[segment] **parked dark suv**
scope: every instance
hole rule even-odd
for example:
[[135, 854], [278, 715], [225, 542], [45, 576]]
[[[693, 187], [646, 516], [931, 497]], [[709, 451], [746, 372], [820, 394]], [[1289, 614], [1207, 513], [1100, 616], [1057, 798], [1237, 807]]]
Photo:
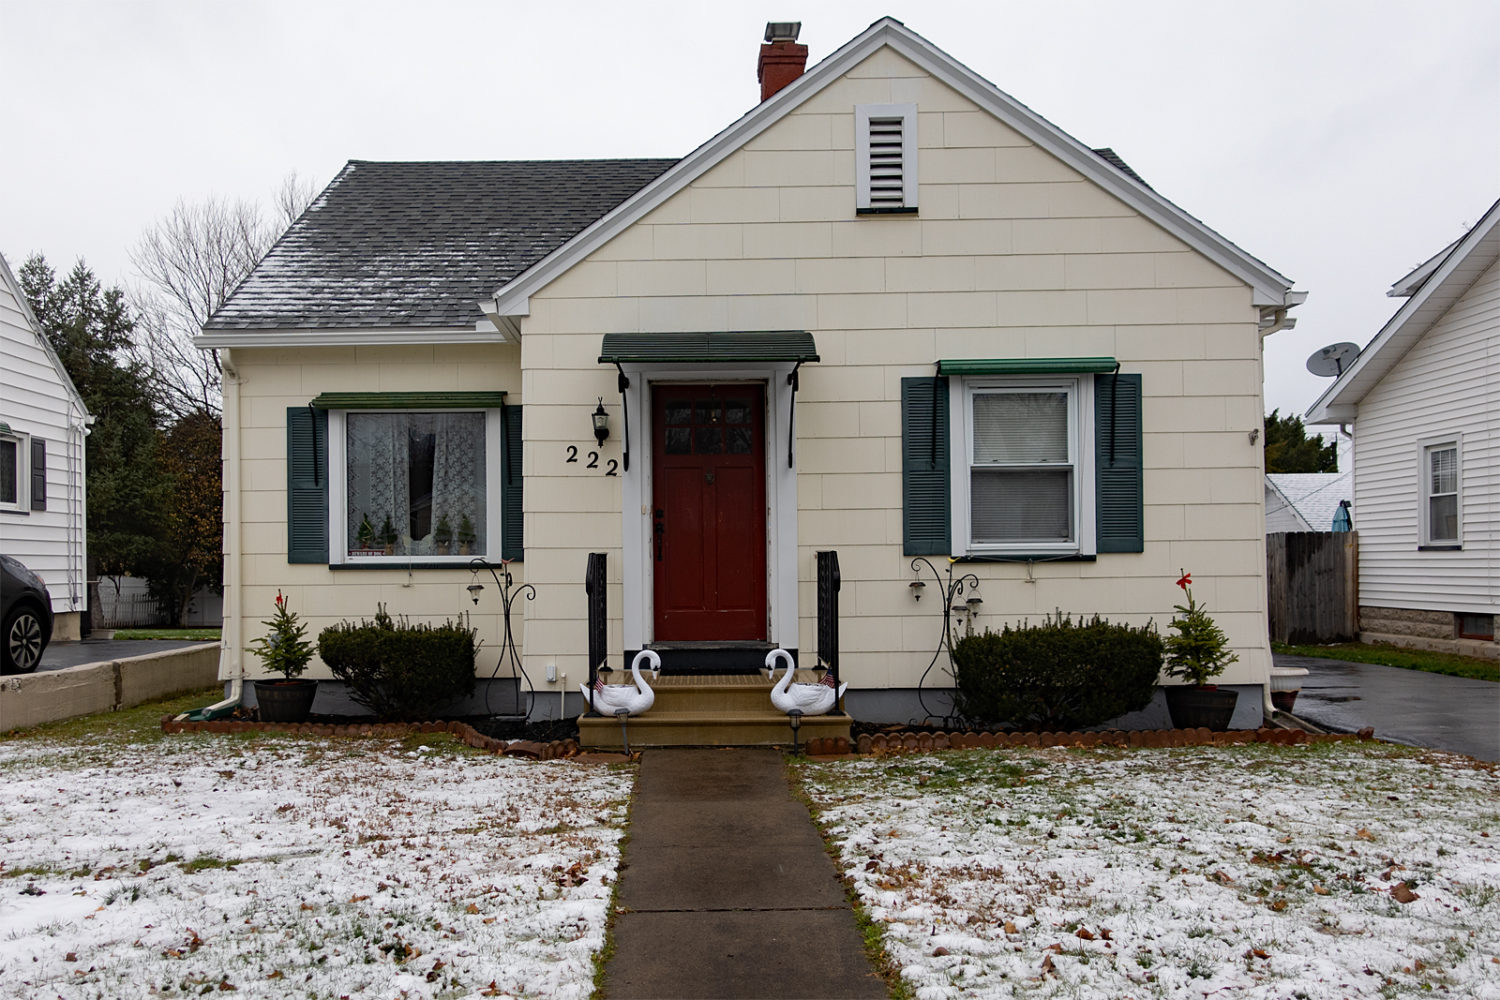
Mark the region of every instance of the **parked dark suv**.
[[53, 624], [50, 596], [42, 579], [14, 558], [0, 554], [0, 622], [4, 623], [0, 636], [0, 673], [28, 673], [35, 670], [51, 637]]

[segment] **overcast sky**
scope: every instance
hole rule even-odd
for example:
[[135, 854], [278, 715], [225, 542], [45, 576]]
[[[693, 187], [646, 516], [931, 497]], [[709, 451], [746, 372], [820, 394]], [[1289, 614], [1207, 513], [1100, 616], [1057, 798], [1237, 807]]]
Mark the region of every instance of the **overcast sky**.
[[128, 249], [179, 198], [226, 197], [264, 200], [291, 171], [324, 186], [348, 159], [511, 159], [685, 155], [757, 102], [756, 54], [767, 19], [799, 19], [814, 63], [884, 15], [894, 17], [1084, 143], [1115, 148], [1156, 190], [1310, 292], [1296, 329], [1273, 336], [1266, 350], [1266, 407], [1302, 413], [1326, 384], [1302, 368], [1312, 350], [1341, 340], [1367, 344], [1400, 303], [1382, 294], [1398, 277], [1461, 235], [1500, 194], [1500, 4], [1490, 0], [1415, 3], [1179, 0], [869, 4], [847, 2], [695, 3], [244, 0], [0, 0], [0, 248], [14, 266], [39, 251], [61, 272], [82, 256], [106, 283], [132, 283]]

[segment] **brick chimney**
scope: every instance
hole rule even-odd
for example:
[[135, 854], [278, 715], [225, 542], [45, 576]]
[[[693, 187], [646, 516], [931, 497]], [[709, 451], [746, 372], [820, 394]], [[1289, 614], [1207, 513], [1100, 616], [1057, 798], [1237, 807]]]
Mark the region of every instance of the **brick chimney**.
[[760, 47], [757, 74], [761, 87], [761, 100], [764, 101], [801, 76], [805, 70], [808, 53], [808, 46], [795, 44], [800, 32], [801, 22], [771, 22], [766, 25], [765, 44]]

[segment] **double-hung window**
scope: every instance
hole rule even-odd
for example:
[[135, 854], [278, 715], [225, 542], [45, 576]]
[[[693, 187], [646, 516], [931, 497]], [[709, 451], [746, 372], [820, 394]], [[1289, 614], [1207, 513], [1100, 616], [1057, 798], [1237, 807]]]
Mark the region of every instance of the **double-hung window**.
[[474, 556], [498, 556], [499, 490], [492, 486], [492, 471], [501, 469], [499, 410], [330, 410], [329, 415], [330, 542], [335, 561], [354, 562], [418, 558], [424, 561], [463, 561]]
[[1461, 544], [1460, 449], [1458, 439], [1423, 444], [1421, 448], [1421, 466], [1420, 473], [1421, 507], [1419, 513], [1421, 546], [1442, 548], [1457, 547]]
[[1050, 555], [1094, 553], [1094, 493], [1092, 441], [1093, 379], [1089, 376], [1062, 378], [954, 379], [950, 392], [954, 411], [960, 415], [953, 444], [953, 551], [974, 555]]
[[505, 406], [503, 391], [325, 392], [304, 405], [287, 408], [287, 562], [338, 566], [393, 567], [461, 565], [473, 558], [523, 559], [522, 406]]
[[0, 510], [23, 511], [28, 507], [27, 486], [28, 473], [26, 468], [27, 440], [25, 435], [0, 430]]
[[1113, 357], [946, 359], [937, 362], [938, 375], [901, 378], [903, 550], [905, 554], [1002, 559], [1091, 558], [1108, 553], [1144, 552], [1142, 375], [1122, 372]]

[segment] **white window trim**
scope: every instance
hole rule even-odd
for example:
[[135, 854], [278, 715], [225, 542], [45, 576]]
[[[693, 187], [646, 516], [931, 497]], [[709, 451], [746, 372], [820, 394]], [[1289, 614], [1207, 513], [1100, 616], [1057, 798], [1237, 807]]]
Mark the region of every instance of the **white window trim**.
[[[328, 414], [329, 555], [329, 564], [357, 566], [407, 565], [413, 563], [464, 566], [477, 556], [496, 562], [501, 558], [501, 494], [503, 473], [499, 409], [447, 408], [331, 410]], [[346, 418], [349, 411], [363, 414], [398, 414], [480, 412], [485, 415], [486, 496], [486, 550], [465, 555], [407, 554], [351, 557], [348, 552], [348, 533], [345, 515], [347, 500], [347, 445]]]
[[[1462, 548], [1463, 534], [1463, 461], [1462, 434], [1452, 436], [1426, 439], [1418, 442], [1418, 547]], [[1431, 466], [1430, 457], [1432, 452], [1451, 449], [1455, 452], [1455, 505], [1457, 517], [1457, 538], [1433, 538], [1430, 511], [1432, 495]]]
[[[1093, 556], [1097, 554], [1095, 514], [1094, 376], [1022, 377], [992, 376], [949, 376], [950, 469], [952, 552], [973, 556]], [[1070, 444], [1074, 473], [1073, 515], [1076, 538], [1068, 542], [995, 544], [974, 544], [971, 539], [970, 506], [970, 476], [973, 430], [972, 398], [977, 390], [1036, 388], [1064, 389], [1068, 392], [1071, 427]]]
[[31, 458], [30, 435], [12, 430], [7, 433], [0, 433], [0, 440], [10, 441], [16, 443], [17, 453], [17, 500], [13, 503], [0, 500], [0, 511], [23, 513], [30, 513]]
[[875, 104], [855, 106], [856, 204], [857, 211], [881, 214], [872, 205], [871, 189], [870, 128], [871, 118], [903, 118], [902, 175], [903, 210], [914, 213], [918, 206], [918, 113], [916, 104]]

